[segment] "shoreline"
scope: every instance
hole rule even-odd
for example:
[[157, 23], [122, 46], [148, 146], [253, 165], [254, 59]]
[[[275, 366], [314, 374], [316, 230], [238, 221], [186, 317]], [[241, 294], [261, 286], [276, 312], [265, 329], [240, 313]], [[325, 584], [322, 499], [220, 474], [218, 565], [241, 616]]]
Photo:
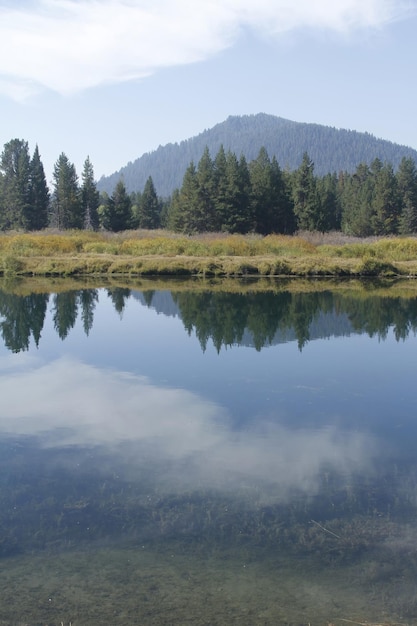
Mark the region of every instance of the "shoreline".
[[333, 278], [392, 277], [417, 278], [417, 238], [401, 237], [360, 240], [335, 234], [320, 237], [320, 234], [306, 233], [296, 236], [271, 235], [264, 237], [249, 235], [204, 234], [186, 237], [163, 231], [139, 231], [118, 234], [75, 231], [60, 233], [44, 231], [37, 233], [9, 233], [0, 235], [0, 276], [68, 276], [91, 277], [95, 276], [162, 277], [241, 277], [302, 278], [326, 277]]

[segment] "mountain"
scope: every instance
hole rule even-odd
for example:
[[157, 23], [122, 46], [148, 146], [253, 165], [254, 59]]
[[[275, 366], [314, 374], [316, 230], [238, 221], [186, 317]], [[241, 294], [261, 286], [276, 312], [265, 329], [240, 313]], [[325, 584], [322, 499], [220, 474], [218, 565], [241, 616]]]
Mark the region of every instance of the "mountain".
[[271, 115], [261, 113], [255, 115], [233, 116], [196, 136], [178, 143], [160, 146], [154, 151], [143, 155], [110, 176], [102, 177], [98, 182], [98, 189], [111, 194], [120, 178], [123, 178], [128, 192], [142, 191], [148, 176], [152, 177], [158, 196], [168, 197], [174, 189], [181, 186], [184, 172], [192, 160], [197, 165], [207, 145], [213, 159], [222, 144], [227, 152], [229, 149], [239, 157], [243, 153], [248, 161], [255, 159], [263, 145], [271, 158], [274, 154], [282, 168], [297, 169], [301, 162], [303, 153], [307, 152], [315, 165], [315, 175], [324, 175], [330, 172], [348, 171], [352, 173], [360, 162], [370, 163], [377, 157], [384, 162], [390, 162], [396, 169], [403, 156], [413, 158], [417, 163], [417, 151], [409, 147], [399, 145], [383, 139], [379, 139], [370, 134], [309, 123], [299, 123]]

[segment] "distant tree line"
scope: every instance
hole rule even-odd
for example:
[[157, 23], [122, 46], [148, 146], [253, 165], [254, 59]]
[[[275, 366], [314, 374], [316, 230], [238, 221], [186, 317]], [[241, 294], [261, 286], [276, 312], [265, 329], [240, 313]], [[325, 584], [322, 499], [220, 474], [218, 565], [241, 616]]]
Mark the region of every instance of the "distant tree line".
[[341, 172], [316, 177], [313, 160], [304, 152], [300, 166], [293, 171], [283, 170], [274, 155], [271, 159], [265, 148], [261, 148], [257, 157], [248, 163], [245, 157], [220, 148], [213, 159], [207, 146], [197, 165], [191, 162], [185, 172], [181, 186], [167, 200], [158, 197], [151, 175], [147, 180], [143, 190], [128, 194], [123, 179], [118, 181], [112, 194], [98, 192], [90, 157], [85, 160], [80, 183], [74, 166], [63, 152], [56, 161], [53, 172], [53, 189], [49, 190], [37, 145], [31, 157], [26, 140], [14, 139], [5, 145], [0, 158], [0, 229], [40, 230], [47, 227], [62, 229], [103, 229], [115, 232], [140, 228], [148, 229], [165, 228], [189, 234], [203, 232], [258, 233], [264, 235], [271, 233], [291, 234], [299, 230], [328, 232], [338, 230], [357, 236], [411, 234], [417, 232], [417, 167], [412, 157], [403, 157], [397, 170], [377, 158], [370, 164], [360, 163], [353, 174]]

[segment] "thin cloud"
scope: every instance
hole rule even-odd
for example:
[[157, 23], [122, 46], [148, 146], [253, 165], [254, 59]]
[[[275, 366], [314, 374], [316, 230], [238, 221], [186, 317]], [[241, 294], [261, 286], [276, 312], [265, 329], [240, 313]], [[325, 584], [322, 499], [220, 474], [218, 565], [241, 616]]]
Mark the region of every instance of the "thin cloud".
[[72, 94], [98, 85], [145, 78], [161, 68], [199, 62], [233, 45], [243, 27], [262, 35], [274, 36], [300, 28], [322, 29], [340, 32], [349, 32], [363, 28], [379, 28], [410, 13], [410, 5], [394, 0], [320, 0], [313, 3], [309, 0], [241, 0], [201, 0], [193, 3], [188, 0], [36, 0], [26, 5], [0, 5], [0, 92], [17, 100], [23, 100], [38, 91], [49, 89], [64, 95]]

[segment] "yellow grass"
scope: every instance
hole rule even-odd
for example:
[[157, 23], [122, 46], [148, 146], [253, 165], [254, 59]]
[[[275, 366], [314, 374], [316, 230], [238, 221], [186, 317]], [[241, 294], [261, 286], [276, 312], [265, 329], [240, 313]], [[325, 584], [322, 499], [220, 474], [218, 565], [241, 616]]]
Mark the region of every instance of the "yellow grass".
[[140, 230], [115, 234], [80, 231], [61, 232], [45, 231], [34, 233], [9, 233], [0, 235], [0, 273], [6, 275], [92, 275], [101, 274], [152, 275], [279, 276], [417, 276], [417, 238], [375, 238], [369, 241], [345, 239], [339, 234], [315, 236], [305, 233], [298, 236], [270, 235], [265, 237], [250, 235], [207, 234], [187, 237], [166, 231], [148, 231]]

